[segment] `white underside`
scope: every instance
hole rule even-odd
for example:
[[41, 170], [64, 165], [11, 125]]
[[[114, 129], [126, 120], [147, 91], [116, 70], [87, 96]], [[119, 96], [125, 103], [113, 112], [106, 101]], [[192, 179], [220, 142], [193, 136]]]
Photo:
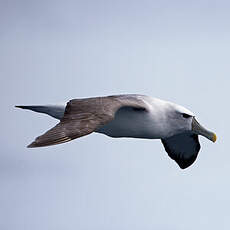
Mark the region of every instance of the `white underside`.
[[136, 138], [155, 139], [160, 138], [160, 134], [158, 129], [158, 132], [157, 129], [152, 126], [157, 126], [155, 125], [150, 113], [145, 111], [141, 112], [132, 111], [132, 109], [123, 108], [125, 109], [120, 109], [116, 114], [115, 119], [98, 129], [96, 132], [101, 133], [102, 133], [111, 137], [129, 137]]

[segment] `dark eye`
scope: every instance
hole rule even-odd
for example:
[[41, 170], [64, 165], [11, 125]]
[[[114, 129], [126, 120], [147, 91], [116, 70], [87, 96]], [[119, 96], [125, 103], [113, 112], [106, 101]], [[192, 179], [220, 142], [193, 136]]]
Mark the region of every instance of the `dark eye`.
[[185, 118], [190, 118], [192, 116], [185, 113], [182, 113], [182, 116]]

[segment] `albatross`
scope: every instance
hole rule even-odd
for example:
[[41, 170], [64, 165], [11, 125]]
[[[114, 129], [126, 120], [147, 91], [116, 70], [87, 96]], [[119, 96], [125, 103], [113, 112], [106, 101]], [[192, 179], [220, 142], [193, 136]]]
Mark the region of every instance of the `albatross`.
[[184, 169], [193, 164], [197, 157], [200, 147], [198, 136], [199, 134], [214, 142], [217, 140], [216, 134], [202, 127], [195, 118], [195, 115], [187, 109], [174, 103], [143, 95], [132, 94], [130, 95], [118, 95], [78, 99], [73, 99], [64, 104], [50, 105], [16, 106], [16, 107], [50, 115], [61, 121], [55, 126], [42, 135], [37, 137], [34, 142], [27, 146], [30, 148], [41, 147], [59, 144], [70, 141], [83, 136], [88, 135], [94, 132], [101, 133], [114, 138], [128, 137], [130, 138], [161, 139], [165, 149], [171, 159], [176, 161], [180, 168]]

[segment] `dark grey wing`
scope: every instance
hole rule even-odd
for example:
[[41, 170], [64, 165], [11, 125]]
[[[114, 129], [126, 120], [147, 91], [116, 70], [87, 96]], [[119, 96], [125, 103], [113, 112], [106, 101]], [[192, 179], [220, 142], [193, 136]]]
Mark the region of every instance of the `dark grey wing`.
[[200, 149], [200, 145], [198, 137], [198, 135], [194, 134], [183, 133], [183, 134], [176, 135], [165, 139], [162, 139], [162, 142], [167, 153], [168, 153], [169, 157], [176, 161], [180, 168], [184, 169], [188, 167], [193, 164], [197, 157], [198, 153]]
[[101, 97], [81, 99], [74, 99], [68, 102], [65, 111], [64, 116], [58, 124], [44, 134], [36, 138], [35, 141], [28, 146], [30, 148], [36, 147], [40, 147], [59, 144], [70, 141], [77, 138], [87, 135], [95, 131], [99, 127], [104, 125], [114, 119], [114, 116], [117, 110], [124, 106], [136, 108], [141, 108], [145, 109], [145, 103], [140, 99], [136, 97], [122, 96], [110, 96], [108, 97]]

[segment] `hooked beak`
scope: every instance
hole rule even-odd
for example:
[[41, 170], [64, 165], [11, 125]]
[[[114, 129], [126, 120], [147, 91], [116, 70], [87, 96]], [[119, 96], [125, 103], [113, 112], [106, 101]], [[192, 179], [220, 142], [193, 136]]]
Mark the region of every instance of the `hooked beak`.
[[204, 136], [205, 137], [214, 142], [218, 139], [217, 138], [216, 134], [208, 130], [201, 126], [195, 118], [196, 117], [193, 117], [192, 124], [192, 130], [195, 134]]

